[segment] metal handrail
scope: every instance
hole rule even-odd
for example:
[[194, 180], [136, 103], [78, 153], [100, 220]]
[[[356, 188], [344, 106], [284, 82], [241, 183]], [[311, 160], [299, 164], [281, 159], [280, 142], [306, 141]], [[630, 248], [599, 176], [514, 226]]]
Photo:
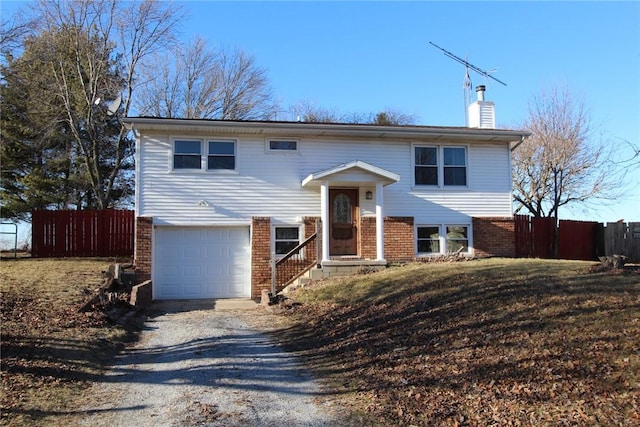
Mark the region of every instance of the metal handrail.
[[[313, 242], [319, 240], [317, 231], [278, 260], [272, 258], [272, 295], [275, 295], [278, 288], [283, 288], [291, 283], [313, 267], [318, 262], [317, 251], [302, 251], [306, 248]], [[299, 256], [302, 252], [303, 256]]]

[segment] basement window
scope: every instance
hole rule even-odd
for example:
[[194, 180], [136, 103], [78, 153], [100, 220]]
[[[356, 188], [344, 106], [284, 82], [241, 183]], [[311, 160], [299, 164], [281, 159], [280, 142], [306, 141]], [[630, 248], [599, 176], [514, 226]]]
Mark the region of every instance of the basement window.
[[421, 225], [416, 227], [416, 251], [418, 255], [433, 255], [453, 253], [458, 252], [464, 254], [470, 253], [469, 247], [470, 243], [469, 232], [470, 228], [468, 225]]
[[452, 253], [460, 251], [461, 253], [465, 253], [469, 252], [468, 226], [454, 225], [452, 226], [446, 226], [446, 247], [447, 253]]
[[440, 235], [439, 230], [439, 226], [423, 226], [417, 228], [417, 252], [420, 254], [425, 254], [440, 253], [440, 243], [439, 239]]
[[300, 227], [275, 227], [275, 251], [276, 255], [285, 255], [293, 249], [300, 244]]

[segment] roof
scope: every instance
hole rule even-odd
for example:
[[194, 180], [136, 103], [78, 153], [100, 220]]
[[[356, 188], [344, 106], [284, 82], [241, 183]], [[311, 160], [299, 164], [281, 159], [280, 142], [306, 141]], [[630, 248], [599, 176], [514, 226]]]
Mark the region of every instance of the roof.
[[176, 132], [212, 135], [220, 134], [229, 135], [260, 135], [266, 137], [332, 137], [369, 138], [397, 140], [424, 140], [435, 141], [440, 139], [451, 141], [519, 143], [531, 133], [520, 130], [492, 129], [484, 129], [461, 127], [449, 127], [406, 125], [384, 125], [362, 124], [330, 123], [289, 122], [279, 121], [242, 121], [198, 119], [137, 117], [127, 117], [122, 120], [129, 129], [140, 132]]
[[382, 182], [385, 186], [400, 181], [400, 176], [395, 173], [359, 160], [355, 160], [350, 162], [310, 174], [301, 183], [302, 187], [309, 186], [317, 186], [326, 180], [356, 180], [360, 182]]

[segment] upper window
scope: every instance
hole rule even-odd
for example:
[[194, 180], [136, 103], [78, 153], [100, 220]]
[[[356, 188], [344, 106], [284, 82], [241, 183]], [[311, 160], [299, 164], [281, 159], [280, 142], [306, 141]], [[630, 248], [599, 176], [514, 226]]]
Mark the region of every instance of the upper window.
[[226, 169], [233, 170], [235, 169], [236, 152], [236, 145], [234, 141], [208, 141], [208, 157], [207, 166], [208, 170], [222, 170]]
[[299, 245], [299, 227], [275, 227], [275, 253], [278, 255], [285, 255], [297, 246]]
[[294, 140], [281, 140], [273, 139], [268, 141], [267, 147], [269, 151], [279, 151], [286, 152], [297, 151], [298, 147], [298, 141]]
[[466, 177], [466, 147], [443, 147], [444, 161], [444, 185], [461, 186], [465, 186], [467, 182]]
[[173, 169], [201, 169], [201, 142], [197, 140], [176, 140], [174, 143], [174, 148]]
[[438, 185], [438, 151], [437, 147], [415, 147], [415, 185]]
[[414, 183], [418, 186], [467, 186], [467, 159], [466, 147], [440, 147], [416, 146], [414, 149]]

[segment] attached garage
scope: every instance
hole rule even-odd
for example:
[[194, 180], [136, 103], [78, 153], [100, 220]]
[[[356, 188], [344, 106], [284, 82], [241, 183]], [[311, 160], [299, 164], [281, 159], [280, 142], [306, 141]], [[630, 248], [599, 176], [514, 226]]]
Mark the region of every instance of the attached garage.
[[153, 292], [155, 300], [182, 299], [234, 298], [251, 296], [250, 273], [250, 234], [249, 227], [190, 227], [156, 226], [154, 234], [153, 264], [154, 268], [153, 281]]

